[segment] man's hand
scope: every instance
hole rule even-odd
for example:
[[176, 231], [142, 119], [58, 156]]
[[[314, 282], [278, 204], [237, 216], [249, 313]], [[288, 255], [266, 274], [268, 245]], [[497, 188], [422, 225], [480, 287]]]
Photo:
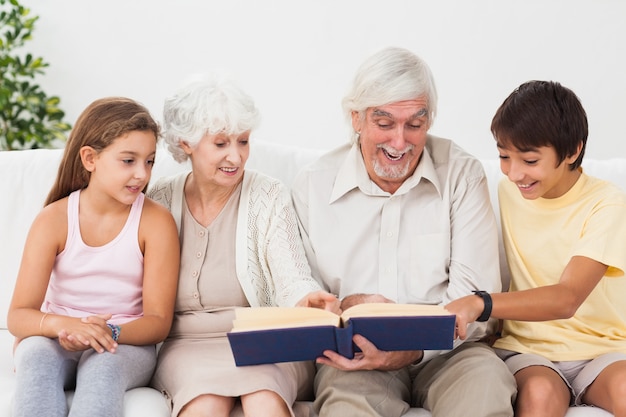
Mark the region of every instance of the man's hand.
[[341, 314], [340, 302], [336, 296], [325, 291], [320, 290], [308, 294], [295, 305], [298, 306], [319, 308], [330, 311], [336, 314]]
[[341, 302], [341, 306], [342, 312], [349, 308], [353, 306], [358, 304], [371, 303], [394, 303], [394, 301], [387, 298], [382, 295], [378, 294], [353, 294], [345, 297]]
[[349, 359], [333, 351], [324, 351], [324, 357], [317, 358], [316, 362], [320, 364], [331, 366], [340, 370], [346, 371], [365, 370], [373, 370], [390, 371], [400, 369], [413, 363], [419, 362], [423, 357], [423, 351], [381, 351], [377, 349], [375, 345], [359, 334], [353, 336], [353, 341], [362, 351], [355, 353], [354, 359]]

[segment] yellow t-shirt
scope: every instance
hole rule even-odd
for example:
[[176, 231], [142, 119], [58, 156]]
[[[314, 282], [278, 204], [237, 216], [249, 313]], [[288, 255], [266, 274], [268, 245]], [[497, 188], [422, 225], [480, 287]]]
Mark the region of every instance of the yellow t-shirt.
[[505, 321], [503, 332], [504, 337], [496, 342], [495, 347], [525, 353], [539, 354], [553, 361], [566, 361], [591, 359], [608, 352], [626, 352], [626, 234], [626, 194], [613, 184], [587, 175], [583, 173], [573, 187], [564, 195], [558, 198], [529, 200], [524, 199], [514, 183], [505, 178], [499, 184], [499, 199], [504, 245], [511, 274], [511, 292], [558, 283], [566, 265], [573, 256], [584, 256], [609, 266], [606, 273], [572, 318], [540, 322]]

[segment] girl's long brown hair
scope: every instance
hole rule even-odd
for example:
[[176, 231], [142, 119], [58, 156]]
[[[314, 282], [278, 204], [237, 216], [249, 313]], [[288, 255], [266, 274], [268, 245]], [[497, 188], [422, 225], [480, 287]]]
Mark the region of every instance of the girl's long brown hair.
[[55, 182], [51, 189], [45, 202], [45, 206], [67, 196], [76, 190], [85, 188], [89, 184], [90, 174], [83, 166], [80, 155], [80, 149], [85, 146], [89, 146], [99, 153], [121, 136], [132, 131], [152, 131], [157, 139], [160, 134], [159, 127], [146, 108], [134, 100], [123, 97], [110, 97], [97, 100], [90, 104], [80, 115], [68, 139]]

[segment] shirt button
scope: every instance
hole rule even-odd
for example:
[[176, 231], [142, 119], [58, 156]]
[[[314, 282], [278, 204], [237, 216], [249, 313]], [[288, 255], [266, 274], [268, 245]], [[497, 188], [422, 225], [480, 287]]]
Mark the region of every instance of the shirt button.
[[194, 292], [193, 295], [194, 298], [197, 299], [199, 298], [199, 296], [198, 292]]
[[193, 271], [192, 274], [193, 277], [197, 277], [198, 275], [198, 271]]
[[202, 254], [202, 252], [197, 252], [196, 256], [197, 258], [201, 258]]
[[200, 237], [204, 237], [205, 233], [205, 231], [200, 231], [199, 234]]
[[393, 232], [387, 232], [387, 237], [392, 237], [393, 236]]

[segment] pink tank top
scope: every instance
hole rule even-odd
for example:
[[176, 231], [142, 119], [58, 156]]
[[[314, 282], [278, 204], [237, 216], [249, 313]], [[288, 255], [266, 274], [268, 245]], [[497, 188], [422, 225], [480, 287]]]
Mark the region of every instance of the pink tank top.
[[78, 214], [80, 190], [70, 193], [68, 201], [68, 228], [65, 248], [56, 258], [45, 299], [41, 311], [76, 317], [82, 317], [98, 314], [113, 314], [109, 321], [114, 324], [122, 324], [142, 316], [143, 255], [138, 242], [138, 230], [145, 196], [141, 193], [132, 205], [128, 218], [121, 232], [111, 242], [99, 247], [92, 247], [84, 244], [80, 231]]

